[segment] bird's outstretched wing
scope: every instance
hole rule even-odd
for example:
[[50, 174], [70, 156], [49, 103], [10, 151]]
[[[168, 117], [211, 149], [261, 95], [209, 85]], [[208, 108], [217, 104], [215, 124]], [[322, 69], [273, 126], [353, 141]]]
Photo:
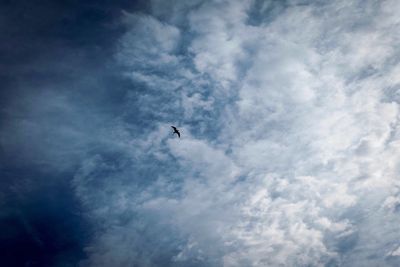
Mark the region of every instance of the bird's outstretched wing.
[[174, 133], [176, 133], [180, 139], [180, 133], [178, 129], [174, 126], [170, 126], [173, 128]]

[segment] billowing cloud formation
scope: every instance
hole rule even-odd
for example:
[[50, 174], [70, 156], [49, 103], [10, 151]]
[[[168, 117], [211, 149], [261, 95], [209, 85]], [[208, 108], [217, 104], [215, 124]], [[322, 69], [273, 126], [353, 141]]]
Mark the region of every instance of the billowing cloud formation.
[[[196, 1], [192, 2], [154, 1], [150, 14], [125, 12], [123, 22], [128, 29], [116, 46], [115, 59], [132, 84], [118, 126], [105, 134], [115, 141], [109, 153], [93, 153], [82, 164], [74, 179], [75, 189], [96, 229], [84, 266], [393, 266], [399, 265], [400, 216], [399, 163], [398, 89], [400, 84], [398, 47], [400, 32], [397, 1], [294, 1]], [[183, 134], [180, 140], [173, 138], [169, 128], [171, 124], [179, 125]], [[142, 129], [132, 125], [140, 122], [143, 115]]]

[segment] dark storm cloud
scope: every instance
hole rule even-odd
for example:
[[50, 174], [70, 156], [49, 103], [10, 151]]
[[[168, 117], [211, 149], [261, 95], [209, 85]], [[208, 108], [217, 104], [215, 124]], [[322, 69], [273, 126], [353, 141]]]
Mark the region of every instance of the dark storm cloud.
[[2, 39], [0, 46], [0, 189], [1, 260], [0, 266], [75, 266], [80, 259], [85, 257], [83, 248], [90, 238], [91, 229], [82, 213], [81, 203], [77, 200], [70, 182], [77, 164], [87, 155], [107, 151], [107, 142], [96, 129], [113, 125], [112, 119], [121, 111], [120, 104], [130, 84], [116, 74], [112, 58], [115, 40], [126, 30], [119, 20], [123, 10], [146, 11], [146, 1], [96, 1], [2, 1], [0, 5], [0, 32]]
[[[119, 109], [118, 103], [127, 90], [127, 83], [115, 74], [112, 57], [115, 40], [126, 30], [119, 20], [123, 9], [145, 10], [146, 6], [137, 1], [120, 1], [117, 6], [110, 1], [7, 1], [2, 3], [0, 17], [2, 21], [0, 30], [2, 34], [0, 67], [1, 71], [1, 107], [0, 114], [2, 122], [2, 152], [15, 154], [18, 150], [13, 148], [18, 145], [34, 154], [41, 147], [54, 147], [53, 151], [61, 150], [56, 146], [64, 143], [53, 136], [59, 134], [61, 139], [75, 129], [82, 133], [81, 128], [97, 123], [81, 114], [105, 113], [111, 116]], [[21, 129], [26, 127], [20, 134], [16, 128]], [[41, 156], [35, 154], [36, 161]], [[63, 131], [63, 127], [72, 131]], [[46, 139], [51, 143], [44, 143]], [[107, 89], [113, 86], [113, 90]], [[64, 140], [66, 144], [70, 140]]]

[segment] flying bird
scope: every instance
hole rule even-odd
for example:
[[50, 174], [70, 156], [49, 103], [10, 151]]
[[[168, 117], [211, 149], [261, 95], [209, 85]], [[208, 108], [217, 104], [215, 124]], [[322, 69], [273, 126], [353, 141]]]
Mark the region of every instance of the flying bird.
[[174, 126], [170, 126], [173, 128], [173, 134], [175, 134], [176, 133], [180, 139], [180, 133], [178, 129]]

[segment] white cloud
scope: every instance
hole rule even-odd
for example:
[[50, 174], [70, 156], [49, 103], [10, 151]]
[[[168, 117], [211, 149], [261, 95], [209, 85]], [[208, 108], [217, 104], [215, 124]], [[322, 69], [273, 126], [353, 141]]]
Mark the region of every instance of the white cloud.
[[153, 17], [139, 14], [135, 14], [125, 13], [123, 17], [124, 18], [124, 22], [130, 30], [125, 34], [119, 42], [119, 50], [116, 54], [116, 59], [123, 65], [141, 69], [147, 69], [152, 68], [153, 70], [169, 66], [173, 66], [179, 63], [179, 60], [175, 54], [178, 45], [180, 41], [180, 31], [176, 27], [162, 23]]
[[396, 248], [398, 249], [395, 249], [389, 253], [388, 252], [388, 256], [392, 256], [397, 257], [395, 256], [400, 256], [400, 247]]
[[[156, 129], [146, 138], [133, 138], [131, 166], [117, 170], [99, 187], [108, 191], [108, 195], [97, 191], [90, 192], [88, 183], [91, 176], [82, 171], [75, 179], [78, 195], [89, 204], [90, 214], [105, 222], [105, 231], [100, 231], [92, 245], [89, 262], [92, 266], [123, 266], [133, 262], [141, 266], [155, 266], [161, 256], [173, 265], [244, 266], [361, 266], [391, 265], [386, 259], [388, 251], [386, 244], [397, 241], [399, 218], [394, 208], [398, 203], [397, 192], [390, 191], [397, 183], [399, 166], [398, 99], [388, 98], [386, 89], [398, 87], [399, 81], [394, 59], [399, 56], [395, 34], [400, 29], [387, 1], [377, 3], [373, 1], [337, 1], [327, 4], [312, 3], [307, 5], [292, 2], [276, 19], [250, 26], [248, 20], [251, 12], [268, 12], [264, 10], [253, 10], [251, 2], [210, 1], [192, 6], [186, 14], [177, 7], [170, 9], [171, 20], [164, 23], [150, 16], [127, 15], [133, 26], [121, 40], [117, 58], [126, 66], [135, 81], [144, 82], [153, 89], [170, 83], [170, 90], [180, 88], [173, 104], [184, 120], [181, 140], [168, 137], [169, 121], [160, 120]], [[206, 125], [198, 126], [189, 120], [218, 109]], [[139, 186], [136, 177], [139, 164], [149, 169], [140, 179], [150, 180], [146, 186]], [[191, 37], [190, 41], [181, 44], [189, 52], [178, 56], [176, 50], [180, 40]], [[155, 98], [154, 105], [165, 113], [163, 99]], [[162, 240], [170, 254], [161, 254], [162, 249], [155, 240]], [[105, 161], [99, 161], [92, 169], [104, 167], [111, 168]], [[167, 75], [169, 70], [191, 75]], [[201, 135], [208, 128], [216, 137]], [[165, 18], [165, 14], [158, 9], [157, 16]], [[178, 242], [170, 233], [179, 234]], [[119, 219], [128, 215], [127, 223]], [[156, 70], [149, 75], [148, 69]]]

